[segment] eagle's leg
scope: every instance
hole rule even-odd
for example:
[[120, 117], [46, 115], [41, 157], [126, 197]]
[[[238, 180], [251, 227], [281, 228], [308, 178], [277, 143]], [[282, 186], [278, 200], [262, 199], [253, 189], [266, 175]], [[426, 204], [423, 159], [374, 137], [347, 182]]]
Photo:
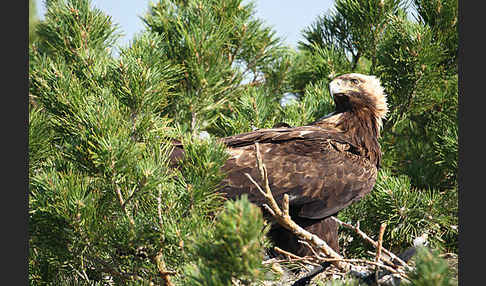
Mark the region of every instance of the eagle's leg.
[[[338, 223], [330, 217], [321, 220], [293, 217], [293, 220], [307, 231], [316, 235], [328, 243], [329, 246], [339, 254], [338, 229]], [[299, 242], [300, 239], [290, 231], [282, 227], [273, 228], [269, 233], [269, 235], [274, 244], [280, 248], [300, 256], [313, 255], [312, 251], [305, 245]]]

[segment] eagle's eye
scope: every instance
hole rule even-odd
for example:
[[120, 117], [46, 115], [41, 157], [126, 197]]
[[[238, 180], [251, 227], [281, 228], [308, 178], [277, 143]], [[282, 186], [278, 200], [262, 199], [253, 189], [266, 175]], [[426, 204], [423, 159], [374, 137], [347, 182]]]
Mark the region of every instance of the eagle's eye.
[[353, 79], [350, 80], [353, 84], [357, 85], [359, 82], [359, 80], [353, 78]]

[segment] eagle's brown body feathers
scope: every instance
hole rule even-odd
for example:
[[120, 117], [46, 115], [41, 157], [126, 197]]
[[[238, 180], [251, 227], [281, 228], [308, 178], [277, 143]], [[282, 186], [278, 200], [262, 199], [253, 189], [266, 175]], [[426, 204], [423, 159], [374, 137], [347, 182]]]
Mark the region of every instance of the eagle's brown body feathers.
[[299, 217], [317, 219], [321, 219], [332, 215], [364, 195], [362, 189], [371, 190], [376, 177], [376, 168], [371, 161], [361, 155], [362, 150], [350, 143], [343, 134], [330, 132], [317, 127], [298, 127], [290, 129], [267, 129], [239, 135], [223, 139], [231, 156], [222, 169], [227, 175], [223, 182], [222, 192], [230, 198], [235, 198], [244, 193], [248, 194], [251, 201], [259, 205], [266, 203], [255, 187], [243, 173], [248, 173], [255, 179], [260, 177], [257, 167], [254, 142], [259, 142], [263, 160], [268, 172], [268, 176], [270, 187], [276, 200], [280, 201], [284, 194], [288, 194], [290, 199], [290, 206], [299, 207]]
[[[251, 201], [260, 206], [266, 201], [245, 175], [246, 172], [261, 184], [260, 174], [257, 167], [254, 143], [258, 142], [264, 163], [268, 171], [269, 184], [275, 199], [280, 203], [285, 193], [289, 195], [291, 217], [301, 226], [324, 239], [338, 252], [337, 225], [330, 217], [359, 199], [371, 191], [375, 183], [381, 157], [380, 147], [378, 141], [381, 119], [386, 113], [386, 98], [378, 81], [373, 77], [356, 74], [342, 75], [329, 85], [336, 104], [336, 111], [306, 126], [287, 128], [262, 129], [220, 139], [228, 148], [230, 157], [221, 170], [227, 175], [222, 183], [221, 191], [228, 199], [235, 199], [246, 193]], [[309, 254], [308, 248], [298, 242], [294, 234], [275, 224], [269, 235], [278, 246], [299, 255]]]

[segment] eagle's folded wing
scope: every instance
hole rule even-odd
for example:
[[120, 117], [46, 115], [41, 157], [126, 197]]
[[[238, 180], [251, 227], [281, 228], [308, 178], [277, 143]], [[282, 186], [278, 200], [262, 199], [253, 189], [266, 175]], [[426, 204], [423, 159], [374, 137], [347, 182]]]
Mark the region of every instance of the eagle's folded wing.
[[231, 156], [222, 169], [227, 175], [223, 182], [221, 191], [229, 198], [235, 198], [245, 193], [249, 195], [249, 199], [257, 205], [265, 204], [265, 199], [244, 174], [248, 173], [261, 184], [261, 180], [256, 161], [254, 143], [259, 142], [263, 160], [268, 172], [270, 187], [276, 200], [280, 203], [285, 193], [289, 195], [291, 211], [301, 217], [319, 219], [332, 215], [360, 198], [371, 190], [376, 178], [376, 167], [360, 154], [360, 149], [350, 144], [341, 133], [308, 126], [289, 129], [284, 128], [264, 129], [222, 139]]

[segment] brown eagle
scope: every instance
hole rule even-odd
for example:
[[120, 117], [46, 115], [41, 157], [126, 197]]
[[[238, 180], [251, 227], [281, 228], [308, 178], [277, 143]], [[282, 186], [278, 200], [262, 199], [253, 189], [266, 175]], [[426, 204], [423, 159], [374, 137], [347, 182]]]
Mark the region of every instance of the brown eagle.
[[[330, 217], [336, 215], [339, 211], [360, 199], [372, 190], [380, 163], [381, 152], [378, 140], [382, 121], [387, 112], [386, 96], [378, 79], [372, 76], [353, 73], [339, 76], [332, 80], [329, 86], [331, 95], [335, 103], [335, 111], [306, 126], [261, 129], [220, 139], [227, 146], [230, 157], [222, 168], [226, 176], [222, 183], [220, 191], [229, 199], [235, 199], [244, 194], [248, 194], [249, 200], [261, 207], [266, 201], [245, 174], [249, 174], [263, 186], [256, 162], [255, 142], [259, 143], [263, 161], [268, 171], [269, 184], [276, 201], [280, 204], [285, 193], [289, 195], [291, 217], [296, 223], [325, 240], [335, 251], [339, 252], [337, 231], [338, 225]], [[298, 238], [290, 232], [277, 224], [273, 224], [269, 234], [276, 246], [299, 255], [310, 254], [308, 248], [298, 242]], [[181, 144], [176, 144], [173, 160], [183, 155]]]

